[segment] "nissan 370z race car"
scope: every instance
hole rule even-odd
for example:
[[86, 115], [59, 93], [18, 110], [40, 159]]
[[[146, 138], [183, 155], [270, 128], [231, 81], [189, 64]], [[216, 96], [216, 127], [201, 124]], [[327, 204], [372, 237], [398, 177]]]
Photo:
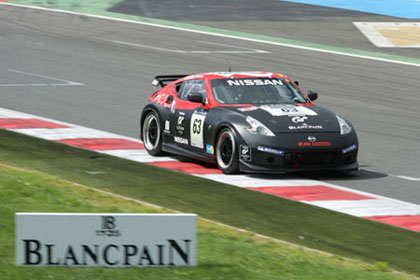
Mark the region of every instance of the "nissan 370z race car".
[[314, 92], [304, 93], [298, 83], [281, 74], [258, 72], [210, 73], [191, 75], [156, 76], [152, 84], [162, 87], [152, 95], [141, 114], [141, 131], [140, 136], [148, 153], [157, 157], [165, 152], [181, 155], [204, 161], [216, 163], [223, 172], [228, 174], [240, 172], [278, 173], [298, 171], [319, 170], [330, 170], [349, 171], [358, 169], [357, 155], [358, 151], [358, 141], [356, 133], [351, 123], [327, 109], [312, 102], [319, 96]]

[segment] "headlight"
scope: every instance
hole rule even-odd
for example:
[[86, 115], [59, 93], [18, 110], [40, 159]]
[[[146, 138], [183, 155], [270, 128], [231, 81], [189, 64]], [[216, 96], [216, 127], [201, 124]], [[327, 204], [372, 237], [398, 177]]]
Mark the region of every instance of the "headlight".
[[253, 134], [257, 134], [267, 136], [274, 136], [276, 135], [260, 122], [253, 118], [249, 116], [247, 116], [246, 120], [251, 127], [252, 128], [247, 128], [248, 131]]
[[340, 134], [343, 135], [349, 134], [352, 130], [352, 128], [344, 119], [337, 115], [337, 119], [340, 126]]

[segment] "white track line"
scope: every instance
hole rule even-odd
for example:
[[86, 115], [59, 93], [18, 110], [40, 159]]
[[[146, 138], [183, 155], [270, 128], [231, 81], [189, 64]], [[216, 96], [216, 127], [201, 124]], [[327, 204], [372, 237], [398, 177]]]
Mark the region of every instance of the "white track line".
[[84, 86], [84, 84], [71, 81], [58, 78], [44, 75], [33, 73], [15, 70], [13, 69], [8, 69], [10, 72], [37, 77], [39, 77], [45, 79], [53, 80], [63, 82], [61, 83], [50, 83], [46, 85], [55, 86]]
[[396, 175], [392, 175], [398, 178], [410, 181], [420, 181], [420, 178], [410, 177], [411, 176]]
[[118, 44], [125, 45], [142, 48], [151, 49], [166, 52], [178, 53], [183, 54], [242, 54], [249, 53], [247, 54], [256, 53], [270, 53], [270, 52], [259, 50], [255, 50], [249, 49], [245, 51], [244, 50], [240, 51], [222, 50], [204, 51], [206, 50], [184, 50], [170, 49], [159, 47], [153, 46], [134, 43], [127, 42], [115, 40], [110, 40], [110, 42]]
[[9, 3], [0, 2], [0, 5], [17, 7], [47, 11], [73, 15], [89, 17], [93, 18], [109, 20], [134, 24], [149, 26], [182, 31], [226, 38], [236, 39], [240, 40], [260, 43], [272, 45], [292, 48], [305, 50], [309, 51], [326, 53], [331, 54], [369, 60], [384, 62], [409, 66], [420, 67], [420, 64], [413, 63], [388, 59], [377, 57], [362, 55], [353, 54], [339, 51], [335, 51], [303, 46], [284, 43], [275, 42], [232, 35], [227, 35], [214, 32], [202, 31], [186, 28], [172, 26], [168, 26], [160, 24], [150, 23], [137, 21], [110, 17], [104, 16], [87, 14], [55, 9], [22, 5]]

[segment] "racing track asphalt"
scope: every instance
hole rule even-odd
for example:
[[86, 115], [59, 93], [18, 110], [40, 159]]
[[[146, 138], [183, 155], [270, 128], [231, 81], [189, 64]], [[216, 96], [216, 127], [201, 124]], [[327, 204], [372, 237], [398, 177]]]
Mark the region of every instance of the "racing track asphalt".
[[[318, 91], [320, 95], [318, 104], [327, 106], [352, 121], [358, 131], [361, 147], [359, 159], [363, 169], [351, 175], [315, 174], [302, 174], [297, 177], [309, 177], [343, 186], [420, 204], [420, 169], [419, 165], [420, 147], [419, 105], [420, 67], [403, 65], [278, 46], [135, 24], [23, 8], [0, 6], [0, 107], [21, 111], [137, 138], [139, 112], [154, 89], [150, 82], [156, 74], [189, 73], [227, 70], [227, 60], [234, 70], [260, 70], [286, 73], [293, 78], [300, 81], [304, 88]], [[212, 51], [235, 52], [233, 53], [192, 53], [188, 51]], [[297, 175], [279, 175], [280, 178], [295, 178]], [[392, 175], [410, 177], [404, 179]], [[254, 52], [260, 49], [267, 52]]]
[[[147, 17], [225, 29], [265, 35], [334, 46], [358, 49], [411, 57], [420, 58], [420, 52], [414, 48], [377, 48], [354, 26], [353, 22], [405, 22], [420, 21], [382, 15], [314, 5], [320, 1], [312, 1], [313, 5], [274, 0], [214, 0], [210, 1], [204, 0], [184, 0], [180, 1], [166, 0], [153, 1], [147, 0], [126, 0], [118, 3], [108, 11]], [[346, 2], [346, 0], [330, 1], [335, 3]]]

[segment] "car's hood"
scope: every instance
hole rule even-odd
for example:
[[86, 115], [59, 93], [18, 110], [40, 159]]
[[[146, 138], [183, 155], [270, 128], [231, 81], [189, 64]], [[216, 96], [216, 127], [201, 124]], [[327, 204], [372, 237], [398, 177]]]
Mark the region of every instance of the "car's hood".
[[289, 104], [280, 104], [278, 105], [266, 105], [246, 107], [230, 107], [229, 110], [233, 110], [240, 114], [254, 118], [263, 124], [268, 128], [275, 133], [306, 132], [339, 132], [340, 128], [336, 116], [336, 114], [327, 109], [317, 105], [309, 106], [304, 106]]

